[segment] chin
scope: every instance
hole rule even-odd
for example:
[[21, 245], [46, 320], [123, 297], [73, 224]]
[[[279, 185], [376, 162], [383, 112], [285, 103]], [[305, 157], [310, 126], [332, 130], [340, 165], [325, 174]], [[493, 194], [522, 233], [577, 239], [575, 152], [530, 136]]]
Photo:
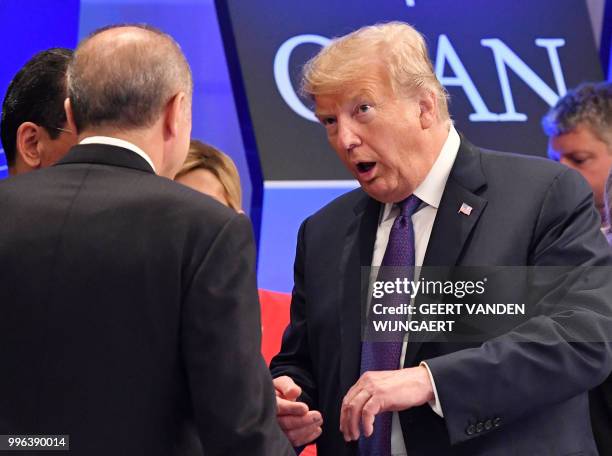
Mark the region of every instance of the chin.
[[362, 189], [372, 198], [382, 203], [390, 203], [394, 202], [394, 201], [391, 194], [387, 192], [379, 191], [372, 189], [362, 185]]
[[371, 197], [376, 200], [382, 203], [395, 203], [401, 201], [410, 196], [411, 192], [402, 192], [396, 189], [392, 190], [388, 189], [377, 189], [366, 185], [362, 185], [363, 190]]

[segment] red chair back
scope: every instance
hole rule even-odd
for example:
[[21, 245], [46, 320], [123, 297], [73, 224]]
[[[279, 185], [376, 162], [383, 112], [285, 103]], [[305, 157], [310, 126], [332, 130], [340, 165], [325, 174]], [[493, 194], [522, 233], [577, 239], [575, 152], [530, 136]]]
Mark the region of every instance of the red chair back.
[[[291, 298], [291, 294], [259, 289], [259, 296], [261, 308], [262, 328], [262, 354], [267, 364], [269, 364], [272, 358], [279, 352], [283, 333], [289, 322], [289, 314]], [[300, 454], [303, 456], [316, 456], [316, 449], [314, 445], [310, 445]]]

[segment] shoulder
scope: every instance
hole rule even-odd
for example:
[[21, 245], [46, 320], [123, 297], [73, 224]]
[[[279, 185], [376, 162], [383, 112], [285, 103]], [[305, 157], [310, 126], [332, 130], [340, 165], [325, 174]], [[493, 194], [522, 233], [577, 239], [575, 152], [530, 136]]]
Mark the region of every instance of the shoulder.
[[471, 160], [478, 162], [486, 180], [488, 189], [498, 189], [502, 191], [512, 190], [517, 192], [517, 196], [530, 194], [534, 197], [545, 194], [554, 187], [557, 191], [561, 187], [565, 187], [570, 191], [577, 191], [582, 194], [590, 194], [590, 189], [582, 176], [577, 172], [555, 161], [545, 158], [521, 153], [501, 152], [480, 148], [472, 145], [463, 140], [460, 152], [469, 156]]
[[520, 176], [545, 178], [552, 179], [557, 176], [566, 172], [568, 168], [555, 161], [541, 157], [519, 153], [503, 152], [484, 149], [480, 149], [481, 161], [484, 170], [489, 173], [502, 173], [508, 175], [514, 172], [518, 172]]
[[308, 218], [314, 221], [319, 221], [323, 222], [330, 219], [338, 220], [339, 218], [350, 217], [361, 210], [367, 203], [370, 197], [359, 187], [344, 194], [336, 198], [314, 213]]
[[359, 187], [344, 194], [336, 198], [306, 218], [302, 223], [300, 230], [301, 232], [308, 226], [309, 231], [326, 232], [333, 231], [337, 232], [352, 221], [357, 216], [364, 211], [366, 207], [374, 201]]
[[231, 221], [235, 219], [242, 219], [247, 217], [239, 217], [235, 211], [223, 205], [213, 198], [174, 181], [154, 175], [149, 175], [146, 180], [150, 182], [150, 186], [142, 197], [142, 206], [163, 207], [163, 213], [159, 215], [159, 220], [164, 220], [177, 228], [204, 230], [214, 232], [220, 230]]

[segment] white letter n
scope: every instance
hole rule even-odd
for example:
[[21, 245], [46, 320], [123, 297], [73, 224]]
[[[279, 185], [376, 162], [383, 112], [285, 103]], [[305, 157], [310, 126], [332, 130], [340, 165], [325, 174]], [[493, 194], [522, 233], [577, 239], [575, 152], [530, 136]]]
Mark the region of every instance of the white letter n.
[[566, 93], [566, 88], [557, 51], [557, 48], [565, 45], [565, 39], [535, 39], [535, 45], [546, 48], [557, 88], [557, 94], [503, 42], [498, 39], [482, 39], [481, 44], [492, 49], [494, 56], [506, 110], [506, 112], [499, 115], [499, 120], [508, 121], [527, 121], [527, 114], [516, 112], [507, 74], [506, 66], [510, 67], [522, 80], [551, 107], [557, 102], [558, 98]]

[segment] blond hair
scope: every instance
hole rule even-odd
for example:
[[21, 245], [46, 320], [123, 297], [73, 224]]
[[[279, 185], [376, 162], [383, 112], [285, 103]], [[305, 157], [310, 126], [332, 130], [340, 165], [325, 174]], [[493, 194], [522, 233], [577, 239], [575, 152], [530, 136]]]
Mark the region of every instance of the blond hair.
[[242, 200], [240, 178], [236, 167], [232, 159], [226, 154], [212, 146], [195, 139], [192, 139], [187, 157], [181, 169], [177, 174], [175, 179], [185, 175], [190, 172], [196, 169], [204, 169], [210, 171], [222, 184], [229, 207], [237, 211], [242, 211]]
[[441, 120], [449, 119], [448, 108], [448, 94], [435, 75], [424, 38], [419, 32], [406, 23], [395, 21], [363, 27], [347, 35], [334, 39], [306, 64], [303, 72], [302, 91], [306, 96], [328, 95], [342, 92], [347, 85], [375, 83], [380, 82], [380, 75], [389, 84], [395, 95], [410, 95], [419, 90], [426, 90], [434, 94], [438, 101], [438, 115]]

